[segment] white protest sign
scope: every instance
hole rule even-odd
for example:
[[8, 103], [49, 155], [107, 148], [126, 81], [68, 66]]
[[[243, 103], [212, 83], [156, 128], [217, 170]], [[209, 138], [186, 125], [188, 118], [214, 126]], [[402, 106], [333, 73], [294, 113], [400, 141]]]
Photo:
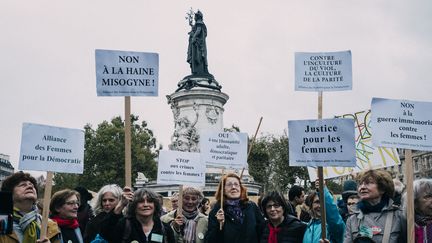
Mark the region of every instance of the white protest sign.
[[176, 151], [166, 150], [162, 150], [159, 154], [158, 164], [157, 183], [160, 184], [175, 184], [192, 186], [199, 187], [203, 187], [205, 184], [205, 171], [206, 169], [205, 164], [201, 163], [199, 153], [193, 153]]
[[295, 91], [333, 91], [352, 90], [352, 64], [351, 51], [342, 51], [340, 52], [320, 52], [316, 53], [308, 52], [295, 52]]
[[289, 137], [289, 166], [330, 166], [355, 167], [355, 154], [354, 131], [354, 119], [323, 119], [321, 120], [306, 120], [288, 121]]
[[134, 52], [128, 51], [100, 50], [95, 50], [96, 66], [96, 76], [97, 96], [158, 96], [159, 57], [157, 53]]
[[[372, 146], [371, 119], [371, 112], [370, 110], [354, 112], [353, 114], [345, 114], [337, 117], [354, 119], [355, 123], [355, 138], [356, 160], [356, 167], [324, 167], [323, 170], [324, 179], [328, 179], [353, 174], [370, 169], [375, 169], [393, 166], [400, 164], [399, 156], [395, 148], [379, 147]], [[316, 168], [308, 167], [309, 176], [311, 181], [315, 181], [318, 177]]]
[[206, 131], [201, 134], [200, 144], [201, 160], [206, 165], [210, 167], [221, 167], [229, 169], [238, 169], [247, 168], [247, 149], [248, 139], [246, 133], [230, 132], [222, 132]]
[[374, 145], [426, 151], [432, 151], [432, 102], [419, 102], [404, 100], [397, 100], [378, 98], [373, 98], [371, 107], [372, 111], [372, 127], [374, 135], [373, 140]]
[[84, 159], [84, 131], [77, 129], [73, 129], [57, 127], [28, 123], [23, 123], [21, 145], [19, 164], [19, 169], [24, 170], [47, 171], [67, 173], [83, 173]]

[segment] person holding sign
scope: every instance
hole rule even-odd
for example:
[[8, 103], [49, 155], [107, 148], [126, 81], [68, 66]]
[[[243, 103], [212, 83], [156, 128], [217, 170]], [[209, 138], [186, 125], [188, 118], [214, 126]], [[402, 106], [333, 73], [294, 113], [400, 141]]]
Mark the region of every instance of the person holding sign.
[[[414, 197], [415, 219], [415, 243], [432, 243], [432, 179], [428, 179], [422, 178], [413, 182], [414, 190]], [[406, 209], [406, 195], [404, 201], [404, 209]]]
[[406, 242], [406, 220], [403, 216], [402, 212], [398, 207], [393, 204], [394, 188], [394, 184], [391, 176], [389, 172], [382, 170], [369, 170], [359, 174], [358, 179], [358, 192], [361, 199], [357, 204], [358, 211], [349, 217], [347, 221], [344, 242], [377, 242], [398, 243]]
[[229, 173], [222, 178], [218, 186], [215, 196], [217, 203], [209, 213], [209, 223], [206, 237], [208, 243], [228, 243], [232, 242], [241, 243], [258, 243], [260, 228], [264, 222], [262, 215], [257, 205], [249, 200], [247, 196], [247, 189], [242, 184], [239, 176], [233, 173]]
[[[124, 187], [122, 195], [122, 199], [116, 206], [104, 219], [101, 224], [101, 236], [106, 240], [113, 243], [126, 242], [136, 242], [143, 243], [152, 242], [175, 243], [173, 232], [169, 225], [162, 223], [160, 219], [161, 205], [157, 194], [149, 189], [142, 188], [134, 192], [128, 187]], [[126, 216], [122, 216], [122, 211], [127, 205], [127, 211]]]
[[[339, 243], [343, 242], [345, 226], [345, 224], [333, 199], [333, 197], [325, 185], [324, 187], [325, 208], [326, 216], [326, 228], [327, 230], [326, 235], [328, 239], [331, 243]], [[317, 242], [321, 239], [321, 234], [322, 232], [321, 227], [320, 196], [318, 190], [313, 192], [309, 193], [305, 201], [310, 210], [310, 213], [312, 218], [307, 227], [303, 240], [304, 243]], [[315, 183], [315, 188], [319, 188], [319, 184], [318, 179]]]
[[109, 212], [113, 210], [121, 199], [122, 195], [122, 190], [119, 186], [114, 184], [109, 184], [111, 185], [106, 185], [102, 187], [99, 191], [97, 195], [97, 199], [93, 207], [93, 210], [97, 216], [87, 223], [84, 235], [84, 242], [86, 243], [90, 242], [96, 238], [101, 241], [99, 242], [104, 242], [102, 238], [101, 238], [99, 234], [101, 229], [101, 223], [104, 218]]
[[180, 215], [179, 210], [174, 210], [165, 215], [161, 217], [162, 222], [169, 223], [174, 231], [174, 235], [177, 242], [194, 243], [204, 243], [205, 241], [204, 237], [207, 231], [208, 223], [208, 219], [204, 214], [200, 213], [198, 207], [201, 201], [204, 197], [201, 191], [192, 187], [187, 187], [183, 189], [182, 208]]
[[265, 224], [263, 230], [261, 234], [261, 238], [260, 243], [276, 243], [281, 242], [300, 243], [302, 242], [304, 233], [306, 229], [306, 224], [302, 222], [294, 216], [289, 213], [290, 209], [284, 197], [278, 192], [270, 192], [263, 197], [260, 205], [263, 210], [264, 216], [268, 219]]
[[36, 205], [37, 195], [37, 184], [36, 179], [29, 174], [19, 171], [6, 178], [3, 182], [1, 187], [1, 191], [12, 193], [13, 207], [13, 229], [12, 234], [0, 235], [0, 243], [7, 243], [32, 242], [45, 242], [60, 243], [60, 230], [55, 222], [49, 219], [48, 224], [46, 238], [42, 240], [38, 240], [41, 233], [41, 224], [42, 216], [38, 212]]
[[53, 194], [50, 204], [51, 219], [55, 221], [59, 225], [61, 232], [62, 238], [62, 242], [79, 243], [83, 243], [82, 233], [81, 233], [77, 217], [78, 217], [78, 209], [80, 205], [80, 195], [78, 191], [68, 189], [64, 189]]

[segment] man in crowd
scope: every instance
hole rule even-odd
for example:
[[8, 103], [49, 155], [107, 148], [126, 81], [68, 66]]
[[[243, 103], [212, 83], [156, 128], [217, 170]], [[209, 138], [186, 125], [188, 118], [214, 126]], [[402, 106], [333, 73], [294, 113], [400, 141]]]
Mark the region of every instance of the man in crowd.
[[297, 185], [293, 185], [295, 186], [292, 186], [288, 193], [289, 199], [288, 206], [290, 206], [289, 214], [290, 214], [296, 217], [297, 218], [299, 218], [299, 215], [297, 213], [296, 209], [297, 205], [300, 205], [304, 203], [305, 199], [305, 197], [304, 188], [301, 187]]

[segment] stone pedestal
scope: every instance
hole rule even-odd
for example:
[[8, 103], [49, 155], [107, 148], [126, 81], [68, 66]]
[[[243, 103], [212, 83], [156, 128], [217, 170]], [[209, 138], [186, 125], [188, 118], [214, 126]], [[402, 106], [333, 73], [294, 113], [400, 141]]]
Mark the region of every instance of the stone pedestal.
[[172, 150], [192, 152], [199, 152], [199, 144], [200, 134], [205, 130], [210, 130], [223, 131], [223, 114], [224, 110], [223, 106], [230, 97], [226, 94], [217, 90], [201, 88], [195, 88], [190, 90], [181, 90], [167, 96], [168, 102], [171, 106], [174, 118], [174, 130], [169, 147]]

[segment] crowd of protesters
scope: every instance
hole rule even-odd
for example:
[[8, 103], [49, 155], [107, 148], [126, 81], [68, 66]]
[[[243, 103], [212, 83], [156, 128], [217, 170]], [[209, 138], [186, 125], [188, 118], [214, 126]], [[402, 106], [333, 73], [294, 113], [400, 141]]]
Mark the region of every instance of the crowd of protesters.
[[[147, 242], [222, 243], [234, 242], [243, 243], [328, 242], [332, 243], [365, 242], [383, 242], [398, 243], [407, 242], [406, 199], [402, 192], [406, 189], [400, 181], [392, 179], [391, 175], [385, 170], [369, 170], [360, 173], [355, 180], [348, 180], [344, 182], [341, 200], [337, 200], [324, 183], [322, 196], [318, 190], [308, 191], [297, 185], [292, 186], [286, 197], [280, 192], [273, 191], [262, 194], [257, 204], [249, 199], [247, 190], [239, 176], [234, 173], [228, 173], [221, 178], [213, 200], [206, 199], [201, 190], [193, 187], [184, 187], [181, 193], [174, 193], [170, 198], [172, 206], [170, 211], [164, 208], [161, 196], [149, 189], [143, 188], [136, 190], [128, 187], [122, 188], [116, 185], [105, 185], [100, 189], [91, 207], [89, 203], [93, 196], [83, 187], [73, 189], [64, 189], [54, 193], [49, 206], [49, 218], [46, 236], [41, 239], [41, 213], [38, 207], [38, 193], [35, 179], [29, 173], [17, 172], [2, 181], [1, 191], [12, 193], [13, 207], [13, 232], [0, 234], [0, 243], [18, 242], [93, 243]], [[415, 243], [432, 243], [432, 179], [419, 179], [414, 181]], [[322, 228], [320, 201], [325, 198], [325, 219], [326, 239], [321, 239]], [[319, 188], [319, 183], [315, 181], [315, 188]]]

